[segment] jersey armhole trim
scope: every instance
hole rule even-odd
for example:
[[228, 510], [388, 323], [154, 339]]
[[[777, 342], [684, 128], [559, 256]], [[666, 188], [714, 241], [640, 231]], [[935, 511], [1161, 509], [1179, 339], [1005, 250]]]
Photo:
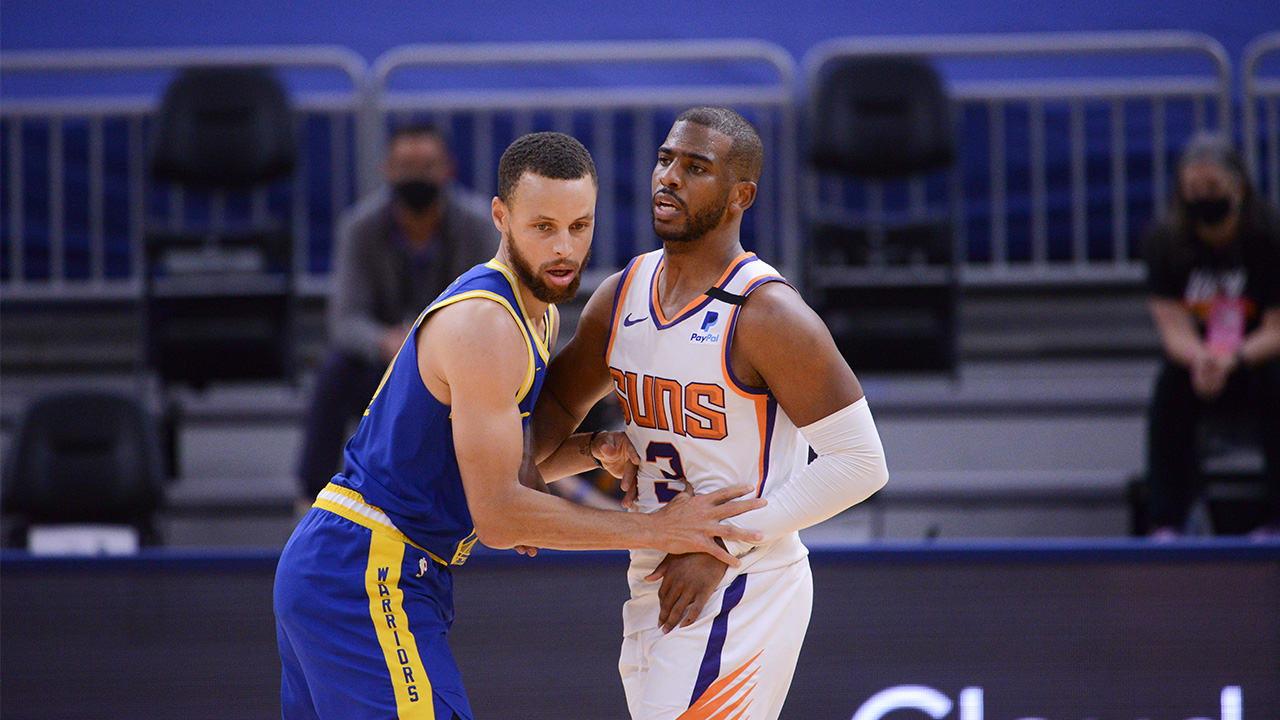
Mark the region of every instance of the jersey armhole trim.
[[610, 330], [604, 354], [604, 361], [608, 364], [613, 344], [616, 337], [620, 320], [619, 310], [626, 297], [630, 284], [636, 273], [645, 254], [631, 259], [624, 270], [615, 290], [610, 319]]
[[537, 346], [537, 350], [545, 362], [549, 362], [550, 356], [550, 350], [546, 342], [532, 331], [533, 318], [528, 315], [519, 291], [519, 285], [512, 271], [495, 258], [486, 263], [485, 266], [499, 271], [508, 282], [519, 309], [519, 315], [524, 318], [524, 322], [519, 323], [523, 326], [528, 326], [528, 332]]
[[[722, 346], [722, 368], [724, 379], [735, 392], [745, 398], [756, 400], [769, 394], [767, 388], [755, 388], [747, 385], [740, 380], [733, 371], [731, 359], [731, 351], [734, 338], [738, 315], [744, 304], [737, 304], [733, 308], [726, 329], [726, 336]], [[793, 288], [783, 277], [773, 274], [769, 274], [756, 277], [749, 281], [741, 296], [744, 303], [747, 296], [755, 289], [769, 282], [782, 282]]]
[[427, 308], [419, 322], [426, 318], [428, 314], [446, 306], [467, 299], [483, 298], [496, 302], [505, 308], [516, 322], [526, 346], [528, 361], [528, 368], [525, 380], [517, 396], [517, 403], [521, 402], [532, 387], [535, 377], [535, 356], [534, 341], [531, 335], [531, 330], [526, 324], [522, 322], [520, 313], [502, 296], [487, 290], [472, 290], [440, 300]]

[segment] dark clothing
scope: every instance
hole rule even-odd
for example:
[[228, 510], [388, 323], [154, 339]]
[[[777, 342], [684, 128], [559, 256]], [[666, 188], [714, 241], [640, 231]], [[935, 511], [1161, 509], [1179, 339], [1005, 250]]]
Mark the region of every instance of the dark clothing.
[[1169, 219], [1158, 224], [1146, 235], [1145, 250], [1149, 289], [1155, 296], [1182, 301], [1193, 314], [1203, 334], [1208, 316], [1216, 300], [1243, 300], [1245, 305], [1245, 334], [1257, 328], [1262, 310], [1280, 306], [1280, 224], [1267, 207], [1253, 206], [1248, 216], [1242, 217], [1238, 239], [1225, 249], [1217, 250], [1187, 236], [1185, 231]]
[[[1161, 222], [1148, 233], [1145, 252], [1149, 288], [1154, 296], [1180, 301], [1194, 317], [1201, 337], [1219, 352], [1232, 353], [1244, 337], [1258, 328], [1264, 310], [1280, 307], [1280, 225], [1267, 207], [1251, 203], [1245, 208], [1236, 240], [1226, 248], [1216, 250], [1189, 236], [1190, 230], [1172, 221]], [[1201, 453], [1197, 441], [1201, 421], [1208, 415], [1229, 416], [1250, 415], [1257, 426], [1266, 461], [1271, 522], [1280, 525], [1280, 359], [1274, 358], [1255, 367], [1239, 367], [1231, 376], [1221, 397], [1212, 402], [1203, 401], [1194, 391], [1189, 370], [1166, 360], [1155, 385], [1148, 421], [1148, 462], [1154, 525], [1182, 528], [1191, 505], [1204, 487], [1199, 469]]]
[[1205, 402], [1195, 394], [1188, 369], [1166, 361], [1157, 379], [1148, 418], [1148, 469], [1151, 493], [1151, 513], [1153, 527], [1183, 528], [1191, 506], [1203, 489], [1204, 482], [1200, 472], [1199, 426], [1207, 416], [1249, 414], [1256, 428], [1265, 459], [1265, 475], [1268, 481], [1269, 524], [1280, 525], [1280, 360], [1273, 361], [1253, 368], [1241, 368], [1232, 374], [1222, 395], [1214, 402]]
[[312, 392], [305, 421], [302, 451], [299, 460], [298, 475], [306, 498], [314, 498], [335, 474], [337, 463], [349, 433], [349, 423], [360, 416], [375, 392], [385, 369], [344, 348], [334, 346], [328, 352], [319, 370]]
[[367, 197], [342, 215], [337, 235], [336, 260], [329, 304], [330, 348], [319, 371], [305, 420], [303, 445], [298, 464], [298, 478], [306, 497], [313, 498], [337, 472], [350, 421], [362, 415], [388, 364], [382, 357], [381, 340], [384, 330], [411, 321], [458, 276], [495, 256], [499, 238], [488, 206], [475, 197], [451, 188], [444, 198], [445, 212], [436, 239], [425, 252], [415, 252], [392, 219], [391, 193], [385, 189]]
[[384, 329], [410, 322], [459, 275], [495, 256], [499, 239], [489, 207], [474, 196], [453, 189], [445, 197], [445, 213], [436, 240], [425, 253], [415, 253], [396, 226], [391, 213], [391, 193], [384, 190], [369, 196], [342, 215], [337, 234], [337, 257], [329, 308], [331, 342], [364, 356], [369, 362], [385, 366], [380, 343]]

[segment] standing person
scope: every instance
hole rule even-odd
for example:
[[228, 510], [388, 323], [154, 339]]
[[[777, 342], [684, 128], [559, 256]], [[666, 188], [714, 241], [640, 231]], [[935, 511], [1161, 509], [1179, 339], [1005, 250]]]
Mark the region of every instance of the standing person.
[[[635, 482], [624, 481], [633, 511], [656, 513], [691, 490], [700, 493], [748, 481], [769, 506], [743, 515], [734, 521], [764, 532], [761, 542], [727, 544], [742, 564], [734, 569], [712, 555], [633, 550], [628, 577], [632, 597], [623, 608], [624, 639], [619, 667], [633, 720], [724, 717], [777, 718], [789, 687], [811, 611], [812, 583], [806, 550], [797, 533], [869, 497], [888, 480], [883, 450], [861, 387], [820, 319], [775, 270], [740, 245], [741, 218], [755, 198], [764, 151], [752, 124], [730, 109], [701, 107], [680, 114], [658, 152], [651, 182], [653, 226], [664, 248], [634, 258], [622, 272], [607, 279], [589, 300], [572, 339], [554, 361], [534, 418], [535, 456], [548, 479], [578, 469], [562, 461], [594, 449], [591, 436], [568, 435], [594, 403], [612, 391], [621, 400], [626, 433], [642, 459]], [[806, 466], [809, 445], [819, 456]]]
[[302, 449], [298, 460], [297, 477], [305, 508], [335, 473], [350, 422], [359, 418], [388, 364], [401, 345], [418, 313], [462, 273], [492, 257], [498, 241], [487, 204], [453, 184], [454, 165], [446, 139], [429, 124], [406, 124], [392, 131], [383, 172], [387, 185], [350, 208], [340, 220], [336, 236], [336, 262], [328, 308], [330, 345], [319, 369], [306, 414]]
[[1189, 142], [1177, 164], [1175, 197], [1168, 216], [1150, 230], [1145, 245], [1151, 312], [1165, 353], [1149, 410], [1148, 459], [1154, 537], [1165, 540], [1182, 532], [1190, 507], [1202, 488], [1196, 439], [1200, 419], [1208, 412], [1253, 414], [1262, 440], [1268, 483], [1269, 520], [1257, 534], [1274, 535], [1280, 528], [1280, 224], [1250, 183], [1241, 158], [1226, 138], [1202, 133]]
[[[745, 485], [685, 500], [651, 517], [585, 508], [532, 488], [541, 484], [523, 461], [525, 420], [537, 397], [556, 330], [555, 304], [573, 297], [592, 239], [597, 179], [591, 157], [579, 142], [559, 133], [539, 133], [516, 139], [499, 160], [499, 194], [492, 202], [492, 219], [502, 236], [496, 258], [465, 273], [423, 311], [387, 370], [346, 450], [346, 470], [325, 486], [283, 550], [275, 579], [274, 601], [282, 666], [282, 701], [284, 718], [472, 718], [471, 710], [446, 638], [453, 616], [451, 565], [462, 565], [476, 540], [493, 547], [546, 547], [563, 549], [652, 548], [676, 552], [707, 550], [737, 564], [713, 539], [757, 536], [719, 521], [762, 505], [758, 499], [724, 504], [751, 491]], [[600, 438], [594, 459], [616, 467], [620, 462], [618, 437]]]

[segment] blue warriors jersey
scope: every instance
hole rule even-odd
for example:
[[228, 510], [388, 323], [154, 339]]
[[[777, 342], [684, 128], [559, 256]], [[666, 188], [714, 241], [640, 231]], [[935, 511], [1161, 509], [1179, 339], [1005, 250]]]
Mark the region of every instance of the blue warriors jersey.
[[346, 511], [380, 510], [407, 540], [430, 553], [439, 563], [462, 564], [475, 541], [474, 527], [467, 504], [453, 442], [450, 408], [431, 395], [420, 377], [415, 339], [419, 327], [435, 310], [466, 299], [482, 298], [497, 302], [509, 311], [525, 337], [530, 368], [517, 398], [526, 428], [547, 368], [549, 340], [554, 334], [558, 316], [553, 305], [546, 310], [543, 333], [536, 332], [522, 304], [512, 271], [494, 259], [461, 275], [418, 317], [413, 329], [392, 361], [357, 430], [345, 447], [345, 471], [334, 478], [333, 484], [349, 489], [366, 507], [355, 501]]

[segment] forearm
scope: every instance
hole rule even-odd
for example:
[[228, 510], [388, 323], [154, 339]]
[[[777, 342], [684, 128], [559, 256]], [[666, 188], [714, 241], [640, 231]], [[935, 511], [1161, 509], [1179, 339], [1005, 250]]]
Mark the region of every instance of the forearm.
[[518, 545], [561, 550], [598, 550], [644, 548], [661, 548], [655, 534], [654, 518], [647, 514], [595, 509], [578, 505], [558, 497], [520, 487], [517, 492], [505, 494], [500, 504], [484, 509], [476, 508], [485, 518], [490, 531], [481, 535], [480, 540], [491, 547], [508, 548]]
[[[864, 398], [829, 416], [801, 429], [801, 433], [820, 456], [768, 497], [769, 505], [741, 515], [728, 522], [736, 526], [761, 531], [765, 542], [819, 523], [868, 498], [887, 483], [888, 472], [883, 449], [868, 406]], [[738, 544], [728, 549], [740, 556], [749, 546]]]
[[1168, 329], [1161, 328], [1160, 337], [1166, 355], [1171, 362], [1182, 367], [1193, 367], [1204, 350], [1203, 340], [1195, 333], [1188, 328], [1177, 327]]
[[589, 450], [592, 433], [578, 433], [569, 436], [548, 456], [537, 464], [538, 469], [544, 479], [549, 482], [573, 475], [601, 468]]
[[1280, 356], [1280, 310], [1271, 309], [1264, 318], [1264, 323], [1246, 337], [1238, 351], [1241, 362], [1249, 366], [1260, 365]]
[[[563, 374], [563, 368], [553, 367], [554, 374], [544, 385], [531, 418], [530, 428], [533, 435], [532, 456], [547, 479], [556, 479], [597, 467], [585, 445], [589, 439], [590, 432], [581, 437], [572, 434], [581, 424], [591, 407], [603, 393], [587, 393], [580, 387], [574, 388], [585, 396], [577, 405], [567, 405], [559, 399], [555, 385], [563, 385], [562, 378], [557, 376]], [[574, 378], [573, 382], [581, 384], [588, 381], [584, 378]]]
[[1153, 298], [1150, 303], [1150, 310], [1165, 353], [1169, 360], [1177, 365], [1188, 368], [1193, 367], [1204, 353], [1204, 342], [1197, 330], [1189, 312], [1176, 301], [1166, 298]]

